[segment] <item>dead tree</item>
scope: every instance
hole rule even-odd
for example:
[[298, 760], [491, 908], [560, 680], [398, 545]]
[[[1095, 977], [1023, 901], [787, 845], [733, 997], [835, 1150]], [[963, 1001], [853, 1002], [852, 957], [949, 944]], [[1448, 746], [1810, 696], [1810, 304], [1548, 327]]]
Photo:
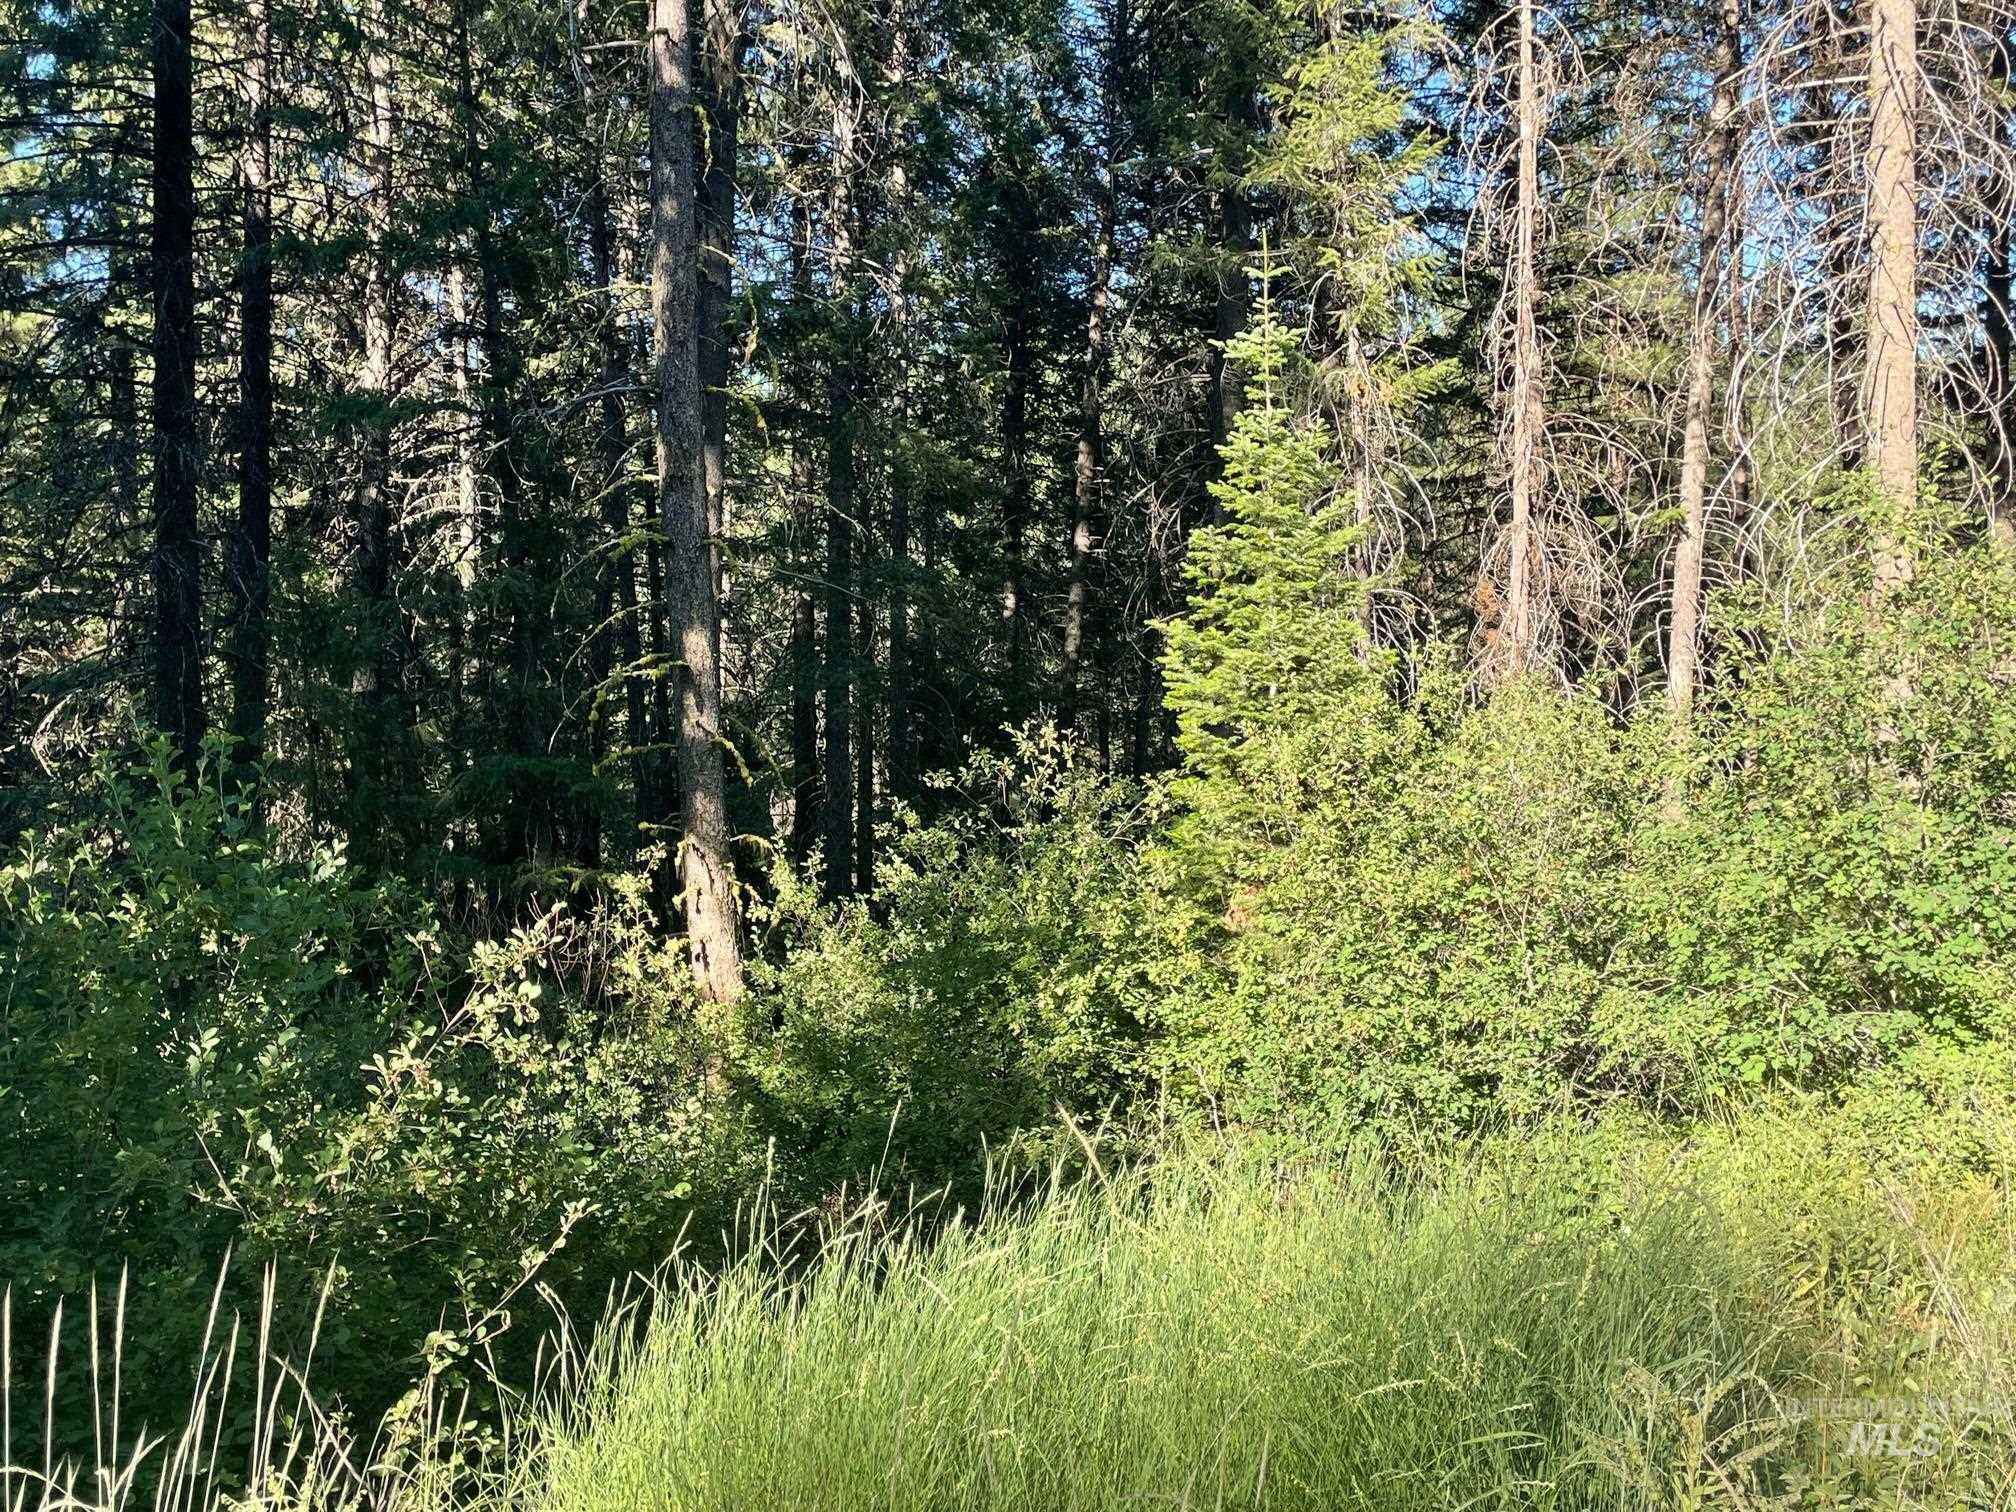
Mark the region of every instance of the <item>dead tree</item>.
[[1679, 500], [1683, 529], [1675, 558], [1670, 613], [1667, 663], [1669, 707], [1677, 724], [1686, 725], [1691, 717], [1697, 684], [1708, 520], [1709, 477], [1718, 334], [1727, 304], [1725, 295], [1732, 255], [1730, 206], [1737, 191], [1736, 166], [1741, 134], [1741, 0], [1722, 0], [1720, 22], [1713, 52], [1714, 79], [1706, 129], [1706, 161], [1699, 201], [1699, 248], [1691, 328], [1688, 340]]

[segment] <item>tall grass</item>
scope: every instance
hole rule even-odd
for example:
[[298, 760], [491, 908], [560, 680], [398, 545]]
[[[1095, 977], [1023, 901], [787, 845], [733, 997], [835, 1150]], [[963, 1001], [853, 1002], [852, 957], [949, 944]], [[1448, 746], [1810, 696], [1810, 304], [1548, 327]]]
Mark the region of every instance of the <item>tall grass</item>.
[[51, 1307], [36, 1380], [17, 1376], [16, 1304], [12, 1288], [0, 1292], [0, 1508], [6, 1512], [208, 1508], [236, 1500], [247, 1486], [277, 1486], [314, 1494], [334, 1483], [348, 1447], [308, 1394], [314, 1339], [298, 1364], [283, 1360], [272, 1345], [276, 1272], [267, 1271], [251, 1317], [222, 1308], [227, 1262], [212, 1294], [186, 1401], [128, 1402], [124, 1373], [129, 1275], [122, 1271], [109, 1299], [94, 1287], [85, 1295], [81, 1360], [65, 1362], [65, 1299]]
[[[1799, 1160], [1791, 1124], [1732, 1129], [1594, 1155], [1580, 1136], [1516, 1142], [1401, 1179], [1370, 1162], [1288, 1169], [1234, 1153], [1170, 1160], [1140, 1172], [1067, 1178], [996, 1200], [970, 1221], [940, 1212], [906, 1220], [865, 1202], [807, 1241], [803, 1224], [762, 1227], [725, 1270], [672, 1266], [582, 1339], [561, 1319], [538, 1384], [481, 1433], [444, 1379], [368, 1450], [346, 1439], [258, 1340], [220, 1320], [180, 1436], [148, 1440], [116, 1425], [96, 1474], [54, 1463], [0, 1470], [0, 1508], [209, 1507], [230, 1493], [257, 1505], [410, 1509], [872, 1509], [1340, 1508], [2007, 1507], [2016, 1491], [2007, 1426], [1983, 1425], [1926, 1459], [1848, 1459], [1828, 1427], [1788, 1417], [1792, 1397], [2007, 1389], [2009, 1297], [1991, 1278], [2015, 1253], [2002, 1186], [1989, 1182], [1956, 1208], [1978, 1253], [1962, 1268], [1950, 1234], [1890, 1190], [1855, 1212], [1796, 1213], [1797, 1190], [1771, 1186]], [[1806, 1232], [1861, 1232], [1867, 1241], [1819, 1287], [1804, 1275]], [[233, 1370], [254, 1395], [252, 1440], [217, 1448]]]
[[[1816, 1433], [1785, 1418], [1784, 1398], [1837, 1393], [1854, 1383], [1852, 1365], [1822, 1322], [1788, 1310], [1768, 1253], [1732, 1243], [1716, 1206], [1682, 1185], [1593, 1201], [1579, 1175], [1524, 1153], [1398, 1187], [1368, 1166], [1285, 1175], [1244, 1160], [1182, 1163], [1144, 1176], [1058, 1187], [1036, 1208], [869, 1249], [842, 1241], [802, 1272], [752, 1262], [669, 1291], [639, 1346], [609, 1350], [549, 1422], [518, 1486], [522, 1499], [552, 1508], [1270, 1508], [1635, 1507], [1753, 1504], [1815, 1483]], [[1899, 1506], [1923, 1492], [1930, 1506], [1981, 1468], [1956, 1461], [1891, 1477]]]

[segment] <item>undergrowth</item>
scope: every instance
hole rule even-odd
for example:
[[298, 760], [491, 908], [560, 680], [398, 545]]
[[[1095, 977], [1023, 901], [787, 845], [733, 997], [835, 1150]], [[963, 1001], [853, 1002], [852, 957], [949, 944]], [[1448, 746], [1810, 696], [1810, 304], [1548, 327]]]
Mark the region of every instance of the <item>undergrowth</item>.
[[[113, 1428], [104, 1468], [40, 1466], [6, 1472], [7, 1506], [355, 1505], [394, 1509], [635, 1508], [1579, 1507], [2000, 1508], [2016, 1488], [2016, 1444], [2009, 1426], [2016, 1238], [2005, 1167], [1882, 1163], [1812, 1105], [1781, 1105], [1676, 1131], [1633, 1119], [1564, 1122], [1468, 1146], [1403, 1170], [1371, 1154], [1288, 1165], [1227, 1146], [1112, 1171], [1092, 1151], [1033, 1185], [1000, 1180], [981, 1212], [863, 1201], [809, 1215], [752, 1212], [736, 1261], [714, 1268], [676, 1260], [617, 1299], [598, 1328], [555, 1321], [534, 1383], [483, 1420], [456, 1370], [442, 1370], [367, 1444], [320, 1416], [298, 1372], [261, 1354], [258, 1323], [219, 1321], [198, 1379], [207, 1389], [263, 1392], [255, 1444], [220, 1455], [209, 1440], [226, 1414], [200, 1390], [189, 1430], [141, 1455]], [[1893, 1455], [1853, 1441], [1853, 1419], [1809, 1416], [1808, 1403], [1847, 1397], [1936, 1397], [1968, 1409]]]

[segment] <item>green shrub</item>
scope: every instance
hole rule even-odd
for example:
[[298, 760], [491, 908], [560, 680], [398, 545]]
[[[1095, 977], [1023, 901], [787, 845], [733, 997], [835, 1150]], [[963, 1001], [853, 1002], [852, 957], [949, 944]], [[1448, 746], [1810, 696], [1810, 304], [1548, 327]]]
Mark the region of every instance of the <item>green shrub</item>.
[[1193, 1118], [1333, 1147], [1368, 1129], [1407, 1145], [1610, 1101], [1683, 1116], [1773, 1087], [1848, 1093], [1866, 1125], [1978, 1164], [1965, 1110], [1981, 1089], [2016, 1082], [2016, 563], [1989, 545], [1935, 552], [1898, 599], [1875, 605], [1861, 567], [1826, 585], [1811, 636], [1732, 594], [1719, 603], [1711, 689], [1690, 729], [1531, 680], [1478, 698], [1451, 647], [1429, 645], [1406, 665], [1368, 645], [1337, 511], [1293, 505], [1323, 475], [1282, 412], [1248, 411], [1223, 489], [1228, 518], [1198, 536], [1189, 618], [1171, 628], [1169, 681], [1186, 767], [1144, 794], [1101, 782], [1078, 755], [1042, 736], [962, 779], [985, 806], [903, 838], [879, 896], [830, 915], [786, 878], [741, 1049], [798, 1170], [817, 1184], [891, 1160], [933, 1180], [971, 1161], [981, 1143], [1044, 1127], [1054, 1109]]
[[1139, 1090], [1139, 1029], [1126, 1006], [1138, 959], [1139, 843], [1149, 821], [1139, 795], [1107, 784], [1051, 729], [1020, 734], [1009, 757], [983, 757], [961, 777], [960, 790], [983, 797], [933, 825], [904, 832], [881, 863], [878, 896], [829, 913], [811, 890], [780, 869], [769, 927], [771, 961], [751, 966], [752, 995], [743, 1012], [737, 1063], [761, 1093], [785, 1147], [786, 1178], [814, 1189], [879, 1170], [882, 1180], [938, 1181], [974, 1173], [989, 1148], [1054, 1129], [1059, 1107], [1094, 1116]]
[[[103, 775], [96, 818], [29, 841], [0, 870], [0, 1156], [0, 1284], [12, 1287], [17, 1337], [32, 1337], [66, 1295], [76, 1325], [93, 1284], [108, 1301], [128, 1268], [132, 1294], [126, 1378], [169, 1399], [198, 1349], [221, 1262], [232, 1256], [225, 1296], [244, 1305], [257, 1267], [274, 1260], [291, 1269], [272, 1322], [283, 1340], [299, 1343], [313, 1322], [326, 1267], [329, 1291], [316, 1375], [332, 1397], [380, 1409], [419, 1368], [454, 1368], [476, 1319], [534, 1270], [599, 1282], [660, 1258], [695, 1201], [736, 1184], [749, 1146], [723, 1093], [707, 1084], [699, 1032], [634, 883], [581, 917], [557, 912], [501, 941], [463, 948], [409, 889], [363, 876], [326, 848], [284, 859], [210, 765], [194, 785], [179, 779], [158, 746], [150, 769]], [[621, 991], [621, 1014], [599, 1011], [575, 987], [591, 970]], [[591, 1242], [545, 1264], [574, 1227]]]
[[1664, 1111], [1693, 1111], [1765, 1086], [1883, 1088], [1895, 1124], [1906, 1130], [1974, 1087], [2010, 1083], [2016, 1007], [2016, 564], [1991, 544], [1921, 552], [1924, 567], [1898, 598], [1876, 601], [1863, 566], [1852, 563], [1789, 623], [1732, 594], [1719, 608], [1713, 689], [1690, 731], [1674, 731], [1659, 708], [1620, 715], [1597, 696], [1527, 681], [1474, 698], [1448, 649], [1429, 647], [1400, 678], [1361, 638], [1346, 571], [1319, 492], [1298, 517], [1278, 482], [1317, 487], [1292, 428], [1265, 417], [1241, 421], [1242, 439], [1286, 457], [1227, 469], [1228, 521], [1200, 535], [1189, 628], [1170, 636], [1170, 688], [1190, 762], [1169, 789], [1178, 814], [1147, 858], [1162, 932], [1142, 963], [1151, 1064], [1163, 1092], [1215, 1119], [1330, 1143], [1369, 1125], [1404, 1141], [1533, 1116], [1553, 1106], [1623, 1098]]
[[1643, 823], [1630, 922], [1616, 973], [1630, 990], [1599, 1031], [1609, 1060], [1664, 1074], [1684, 1064], [1717, 1090], [1770, 1081], [1819, 1086], [1903, 1072], [1930, 1088], [1981, 1079], [2008, 1085], [2016, 995], [2016, 716], [2010, 697], [2016, 640], [2016, 563], [1986, 545], [1932, 555], [1907, 591], [1876, 605], [1860, 565], [1838, 581], [1813, 633], [1758, 650], [1759, 606], [1729, 602], [1733, 633], [1723, 648], [1723, 698], [1699, 731], [1684, 809], [1672, 823], [1656, 815]]

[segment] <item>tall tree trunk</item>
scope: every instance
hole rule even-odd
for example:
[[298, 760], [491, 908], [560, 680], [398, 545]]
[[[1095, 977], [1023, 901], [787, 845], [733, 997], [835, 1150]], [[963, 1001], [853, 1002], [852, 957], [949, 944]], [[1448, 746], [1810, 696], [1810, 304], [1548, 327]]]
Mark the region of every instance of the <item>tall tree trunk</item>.
[[[1723, 412], [1724, 446], [1729, 459], [1725, 490], [1739, 542], [1743, 541], [1750, 517], [1754, 476], [1747, 416], [1748, 308], [1744, 190], [1740, 175], [1732, 173], [1729, 178], [1728, 240], [1725, 266], [1730, 288], [1727, 304], [1727, 345], [1728, 387]], [[1748, 545], [1738, 544], [1739, 563], [1747, 563]]]
[[[875, 820], [875, 726], [873, 701], [869, 693], [869, 678], [856, 678], [862, 694], [856, 720], [855, 802], [856, 806], [854, 888], [859, 894], [871, 894], [874, 887], [876, 835]], [[859, 622], [856, 657], [863, 670], [873, 667], [875, 656], [874, 596], [864, 588], [857, 599]], [[873, 579], [870, 558], [873, 548], [872, 535], [863, 529], [860, 579], [865, 586]]]
[[1716, 340], [1729, 216], [1730, 179], [1735, 161], [1741, 41], [1739, 0], [1723, 0], [1720, 33], [1712, 56], [1716, 72], [1707, 127], [1706, 164], [1701, 205], [1697, 283], [1688, 356], [1680, 483], [1682, 535], [1676, 552], [1669, 631], [1668, 700], [1675, 721], [1683, 726], [1690, 721], [1697, 685], [1707, 519], [1707, 485], [1710, 462]]
[[[939, 616], [927, 611], [914, 622], [915, 651], [907, 686], [910, 711], [911, 771], [920, 774], [952, 766], [959, 743], [958, 720], [945, 685], [936, 675], [942, 667]], [[930, 585], [940, 582], [942, 512], [936, 509], [926, 509], [917, 523], [919, 581]], [[928, 413], [919, 420], [928, 423]]]
[[[888, 525], [888, 603], [887, 738], [886, 773], [890, 796], [901, 803], [911, 800], [917, 786], [910, 639], [909, 573], [910, 569], [910, 496], [913, 480], [901, 451], [891, 465]], [[896, 378], [900, 417], [907, 419], [908, 409], [902, 398], [907, 394], [907, 306], [898, 301], [895, 339], [900, 345]]]
[[700, 147], [704, 165], [699, 184], [700, 281], [698, 299], [700, 381], [703, 389], [703, 464], [709, 511], [709, 536], [718, 593], [725, 597], [728, 585], [722, 573], [720, 541], [726, 525], [728, 508], [726, 447], [731, 360], [727, 326], [732, 303], [741, 87], [740, 63], [745, 40], [743, 0], [704, 0], [700, 102], [706, 128]]
[[692, 45], [687, 0], [654, 0], [650, 41], [651, 79], [652, 288], [660, 510], [669, 562], [668, 611], [678, 641], [678, 766], [681, 810], [679, 858], [692, 967], [701, 991], [713, 1001], [732, 1001], [741, 991], [739, 938], [725, 796], [717, 587], [712, 553], [703, 448], [704, 422], [698, 353], [698, 243]]
[[362, 313], [363, 352], [357, 387], [366, 407], [362, 422], [359, 489], [354, 503], [350, 545], [355, 592], [365, 621], [359, 661], [353, 673], [352, 691], [360, 704], [351, 733], [352, 851], [367, 862], [384, 860], [387, 836], [386, 807], [395, 770], [388, 738], [395, 717], [390, 703], [399, 677], [393, 554], [392, 490], [394, 311], [395, 282], [391, 249], [397, 121], [391, 44], [384, 0], [373, 0], [366, 13], [368, 120], [363, 153], [368, 182], [366, 273]]
[[[1893, 506], [1906, 510], [1915, 503], [1917, 470], [1917, 172], [1915, 139], [1918, 87], [1916, 0], [1869, 0], [1870, 34], [1868, 65], [1870, 128], [1868, 167], [1870, 234], [1868, 356], [1863, 385], [1863, 410], [1867, 446], [1879, 488]], [[1910, 579], [1913, 568], [1908, 546], [1887, 528], [1872, 542], [1876, 587], [1883, 593]]]
[[[1984, 238], [1986, 250], [1980, 308], [1984, 337], [1981, 361], [1981, 387], [1984, 409], [1986, 489], [1985, 521], [1992, 537], [2005, 545], [2016, 545], [2016, 412], [2016, 379], [2012, 379], [2011, 364], [2016, 357], [2016, 324], [2010, 307], [2012, 268], [2011, 204], [2002, 196], [1992, 196]], [[2009, 83], [2011, 38], [2005, 34], [1994, 37], [1988, 65], [1991, 82], [2005, 91]], [[2009, 131], [2006, 111], [1996, 133], [1997, 144], [2007, 151]]]
[[[672, 680], [666, 671], [676, 657], [673, 632], [668, 620], [668, 565], [661, 488], [654, 486], [645, 492], [643, 500], [645, 547], [641, 617], [646, 661], [653, 674], [648, 678], [650, 750], [647, 756], [653, 825], [661, 831], [669, 827], [670, 817], [682, 812], [677, 732], [674, 726]], [[677, 906], [678, 865], [676, 855], [654, 871], [653, 901], [661, 917], [669, 918]]]
[[241, 158], [243, 226], [239, 276], [241, 308], [238, 511], [230, 543], [227, 581], [232, 599], [232, 730], [237, 768], [249, 778], [264, 756], [269, 697], [268, 609], [270, 586], [271, 520], [272, 365], [273, 349], [271, 34], [266, 0], [248, 0], [245, 18], [248, 127]]
[[[1220, 253], [1214, 314], [1214, 348], [1208, 375], [1209, 426], [1212, 451], [1205, 470], [1208, 479], [1215, 482], [1222, 474], [1222, 453], [1245, 402], [1245, 379], [1229, 356], [1229, 345], [1245, 332], [1251, 318], [1252, 291], [1248, 268], [1253, 249], [1253, 215], [1244, 185], [1235, 179], [1223, 185], [1217, 195], [1219, 249]], [[1245, 134], [1257, 131], [1259, 124], [1259, 102], [1250, 84], [1241, 84], [1231, 103], [1231, 120]], [[1209, 515], [1216, 520], [1219, 512], [1214, 500]]]
[[1164, 753], [1158, 716], [1162, 706], [1161, 638], [1152, 621], [1142, 628], [1140, 646], [1142, 660], [1133, 711], [1130, 759], [1131, 773], [1137, 777], [1144, 777], [1162, 768]]
[[1987, 485], [1986, 521], [1993, 537], [2007, 545], [2016, 545], [2016, 385], [2012, 385], [2011, 364], [2016, 358], [2016, 325], [2010, 310], [2012, 267], [2011, 228], [2005, 212], [1989, 233], [1981, 308], [1984, 336], [1982, 384], [1985, 408]]
[[829, 196], [830, 292], [836, 329], [827, 374], [828, 459], [826, 537], [824, 794], [825, 892], [830, 900], [848, 893], [854, 864], [851, 682], [855, 672], [851, 627], [853, 612], [852, 536], [855, 529], [855, 335], [858, 316], [854, 286], [852, 179], [855, 173], [855, 123], [850, 100], [836, 99], [832, 115], [832, 157]]
[[[1380, 544], [1377, 538], [1376, 516], [1382, 453], [1382, 422], [1377, 403], [1377, 378], [1365, 356], [1356, 324], [1347, 331], [1342, 359], [1349, 386], [1347, 409], [1350, 427], [1349, 444], [1353, 454], [1355, 522], [1360, 532], [1355, 571], [1369, 586], [1380, 566]], [[1356, 650], [1361, 665], [1371, 666], [1376, 628], [1374, 595], [1368, 591], [1360, 604], [1359, 621], [1364, 633]], [[1327, 297], [1319, 297], [1315, 314], [1316, 330], [1326, 329], [1333, 319], [1327, 307]]]
[[1830, 380], [1830, 404], [1839, 466], [1850, 472], [1862, 466], [1866, 457], [1864, 412], [1857, 371], [1857, 336], [1852, 294], [1857, 249], [1842, 236], [1825, 253], [1827, 283], [1835, 292], [1825, 334]]
[[111, 478], [121, 500], [136, 508], [145, 482], [141, 465], [142, 451], [140, 440], [149, 421], [141, 413], [138, 392], [135, 343], [111, 335], [110, 370], [107, 381], [107, 402], [114, 431], [110, 444]]
[[1008, 302], [1002, 423], [1002, 443], [1006, 493], [1004, 501], [1005, 570], [1001, 612], [1007, 641], [1008, 693], [1010, 718], [1022, 716], [1027, 638], [1026, 537], [1033, 506], [1029, 456], [1029, 407], [1035, 374], [1035, 331], [1036, 274], [1029, 232], [1020, 226], [1013, 229], [1007, 269]]
[[153, 579], [155, 594], [155, 715], [184, 772], [195, 772], [205, 727], [202, 681], [201, 580], [197, 509], [201, 461], [195, 396], [196, 346], [194, 268], [195, 221], [191, 0], [152, 0], [153, 133], [150, 246], [153, 287]]
[[482, 139], [483, 107], [476, 85], [472, 0], [456, 0], [457, 53], [456, 110], [460, 120], [462, 165], [469, 195], [477, 200], [473, 229], [480, 335], [485, 370], [478, 403], [480, 471], [497, 501], [506, 641], [510, 651], [502, 680], [503, 707], [497, 711], [511, 765], [492, 862], [504, 868], [539, 859], [550, 851], [554, 830], [554, 793], [530, 771], [543, 751], [536, 697], [543, 678], [541, 591], [533, 581], [527, 528], [525, 488], [514, 403], [520, 372], [518, 349], [507, 321], [505, 298], [507, 271], [499, 246], [495, 210], [486, 193], [491, 173]]
[[475, 404], [470, 338], [473, 323], [467, 288], [467, 272], [459, 259], [448, 267], [443, 286], [443, 319], [447, 329], [447, 386], [454, 399], [453, 469], [455, 485], [454, 550], [453, 575], [458, 595], [448, 622], [449, 695], [456, 717], [460, 718], [468, 675], [469, 612], [481, 547], [480, 494], [472, 435]]
[[819, 766], [818, 690], [820, 681], [816, 606], [811, 593], [800, 593], [795, 598], [789, 656], [792, 681], [792, 805], [789, 850], [794, 867], [802, 872], [819, 838], [821, 784]]
[[[708, 553], [715, 594], [714, 630], [716, 664], [725, 678], [722, 649], [723, 626], [731, 610], [734, 585], [723, 549], [734, 501], [729, 488], [727, 443], [732, 362], [728, 325], [732, 305], [743, 55], [747, 41], [747, 0], [702, 0], [703, 23], [700, 41], [699, 105], [704, 134], [700, 142], [698, 193], [699, 283], [696, 310], [703, 420], [702, 463], [707, 509]], [[739, 764], [724, 779], [731, 784], [738, 780]]]
[[0, 815], [5, 813], [4, 800], [7, 793], [19, 780], [13, 755], [19, 743], [16, 732], [21, 672], [22, 641], [7, 611], [0, 611]]
[[[890, 262], [888, 295], [893, 348], [892, 404], [899, 433], [889, 469], [887, 608], [888, 626], [886, 781], [892, 800], [908, 803], [917, 789], [910, 642], [910, 504], [913, 484], [906, 437], [911, 418], [910, 384], [914, 314], [910, 299], [911, 251], [909, 235], [899, 232]], [[896, 112], [908, 112], [911, 56], [910, 20], [907, 0], [891, 0], [888, 7], [889, 53], [883, 84]], [[888, 145], [891, 162], [887, 195], [894, 214], [906, 232], [912, 208], [907, 163], [908, 143], [900, 137]]]
[[[596, 695], [590, 737], [590, 759], [599, 765], [607, 758], [609, 716], [602, 711], [616, 676], [622, 678], [625, 734], [637, 821], [656, 815], [650, 801], [641, 657], [627, 477], [628, 444], [624, 393], [629, 383], [627, 356], [613, 293], [617, 273], [606, 163], [598, 153], [592, 168], [586, 204], [591, 296], [598, 332], [597, 498], [602, 537], [596, 582], [596, 617], [590, 664]], [[575, 62], [585, 112], [594, 109], [594, 87], [581, 38], [587, 25], [588, 0], [576, 0], [574, 16]], [[584, 816], [580, 850], [587, 865], [601, 863], [600, 826], [592, 812]]]
[[[816, 534], [821, 514], [807, 438], [795, 434], [791, 439], [794, 528], [792, 561], [796, 576], [789, 655], [792, 696], [792, 798], [789, 851], [794, 868], [802, 876], [820, 837], [823, 815], [819, 744], [819, 698], [822, 681], [819, 652], [817, 604], [810, 586], [818, 576]], [[812, 213], [809, 197], [802, 193], [793, 197], [789, 254], [790, 279], [794, 302], [810, 318], [817, 301], [810, 274]], [[791, 167], [802, 175], [806, 163], [795, 153]]]
[[1077, 726], [1083, 648], [1089, 596], [1089, 568], [1096, 540], [1103, 461], [1103, 385], [1106, 356], [1106, 323], [1110, 286], [1115, 216], [1113, 158], [1109, 134], [1099, 172], [1097, 222], [1087, 307], [1085, 369], [1081, 381], [1079, 428], [1075, 453], [1073, 517], [1069, 548], [1068, 582], [1062, 638], [1062, 724], [1068, 732]]
[[1538, 653], [1533, 573], [1537, 555], [1537, 517], [1544, 485], [1544, 383], [1538, 324], [1537, 226], [1540, 214], [1538, 161], [1543, 110], [1536, 57], [1535, 0], [1519, 0], [1518, 136], [1516, 218], [1508, 276], [1513, 283], [1513, 371], [1510, 401], [1512, 425], [1510, 469], [1511, 514], [1506, 596], [1500, 628], [1504, 643], [1502, 665], [1506, 676], [1516, 678], [1530, 668]]
[[[666, 667], [674, 655], [666, 614], [665, 542], [657, 486], [641, 489], [643, 553], [632, 556], [632, 580], [645, 676], [639, 678], [638, 699], [649, 707], [639, 711], [644, 776], [638, 804], [654, 826], [679, 810], [677, 763]], [[645, 238], [645, 218], [650, 209], [647, 197], [628, 196], [622, 201], [616, 267], [619, 282], [634, 285], [648, 275], [637, 254]], [[661, 866], [653, 874], [653, 898], [661, 917], [670, 917], [676, 905], [673, 866]], [[632, 341], [624, 339], [626, 371], [653, 365], [649, 350], [632, 352]]]

